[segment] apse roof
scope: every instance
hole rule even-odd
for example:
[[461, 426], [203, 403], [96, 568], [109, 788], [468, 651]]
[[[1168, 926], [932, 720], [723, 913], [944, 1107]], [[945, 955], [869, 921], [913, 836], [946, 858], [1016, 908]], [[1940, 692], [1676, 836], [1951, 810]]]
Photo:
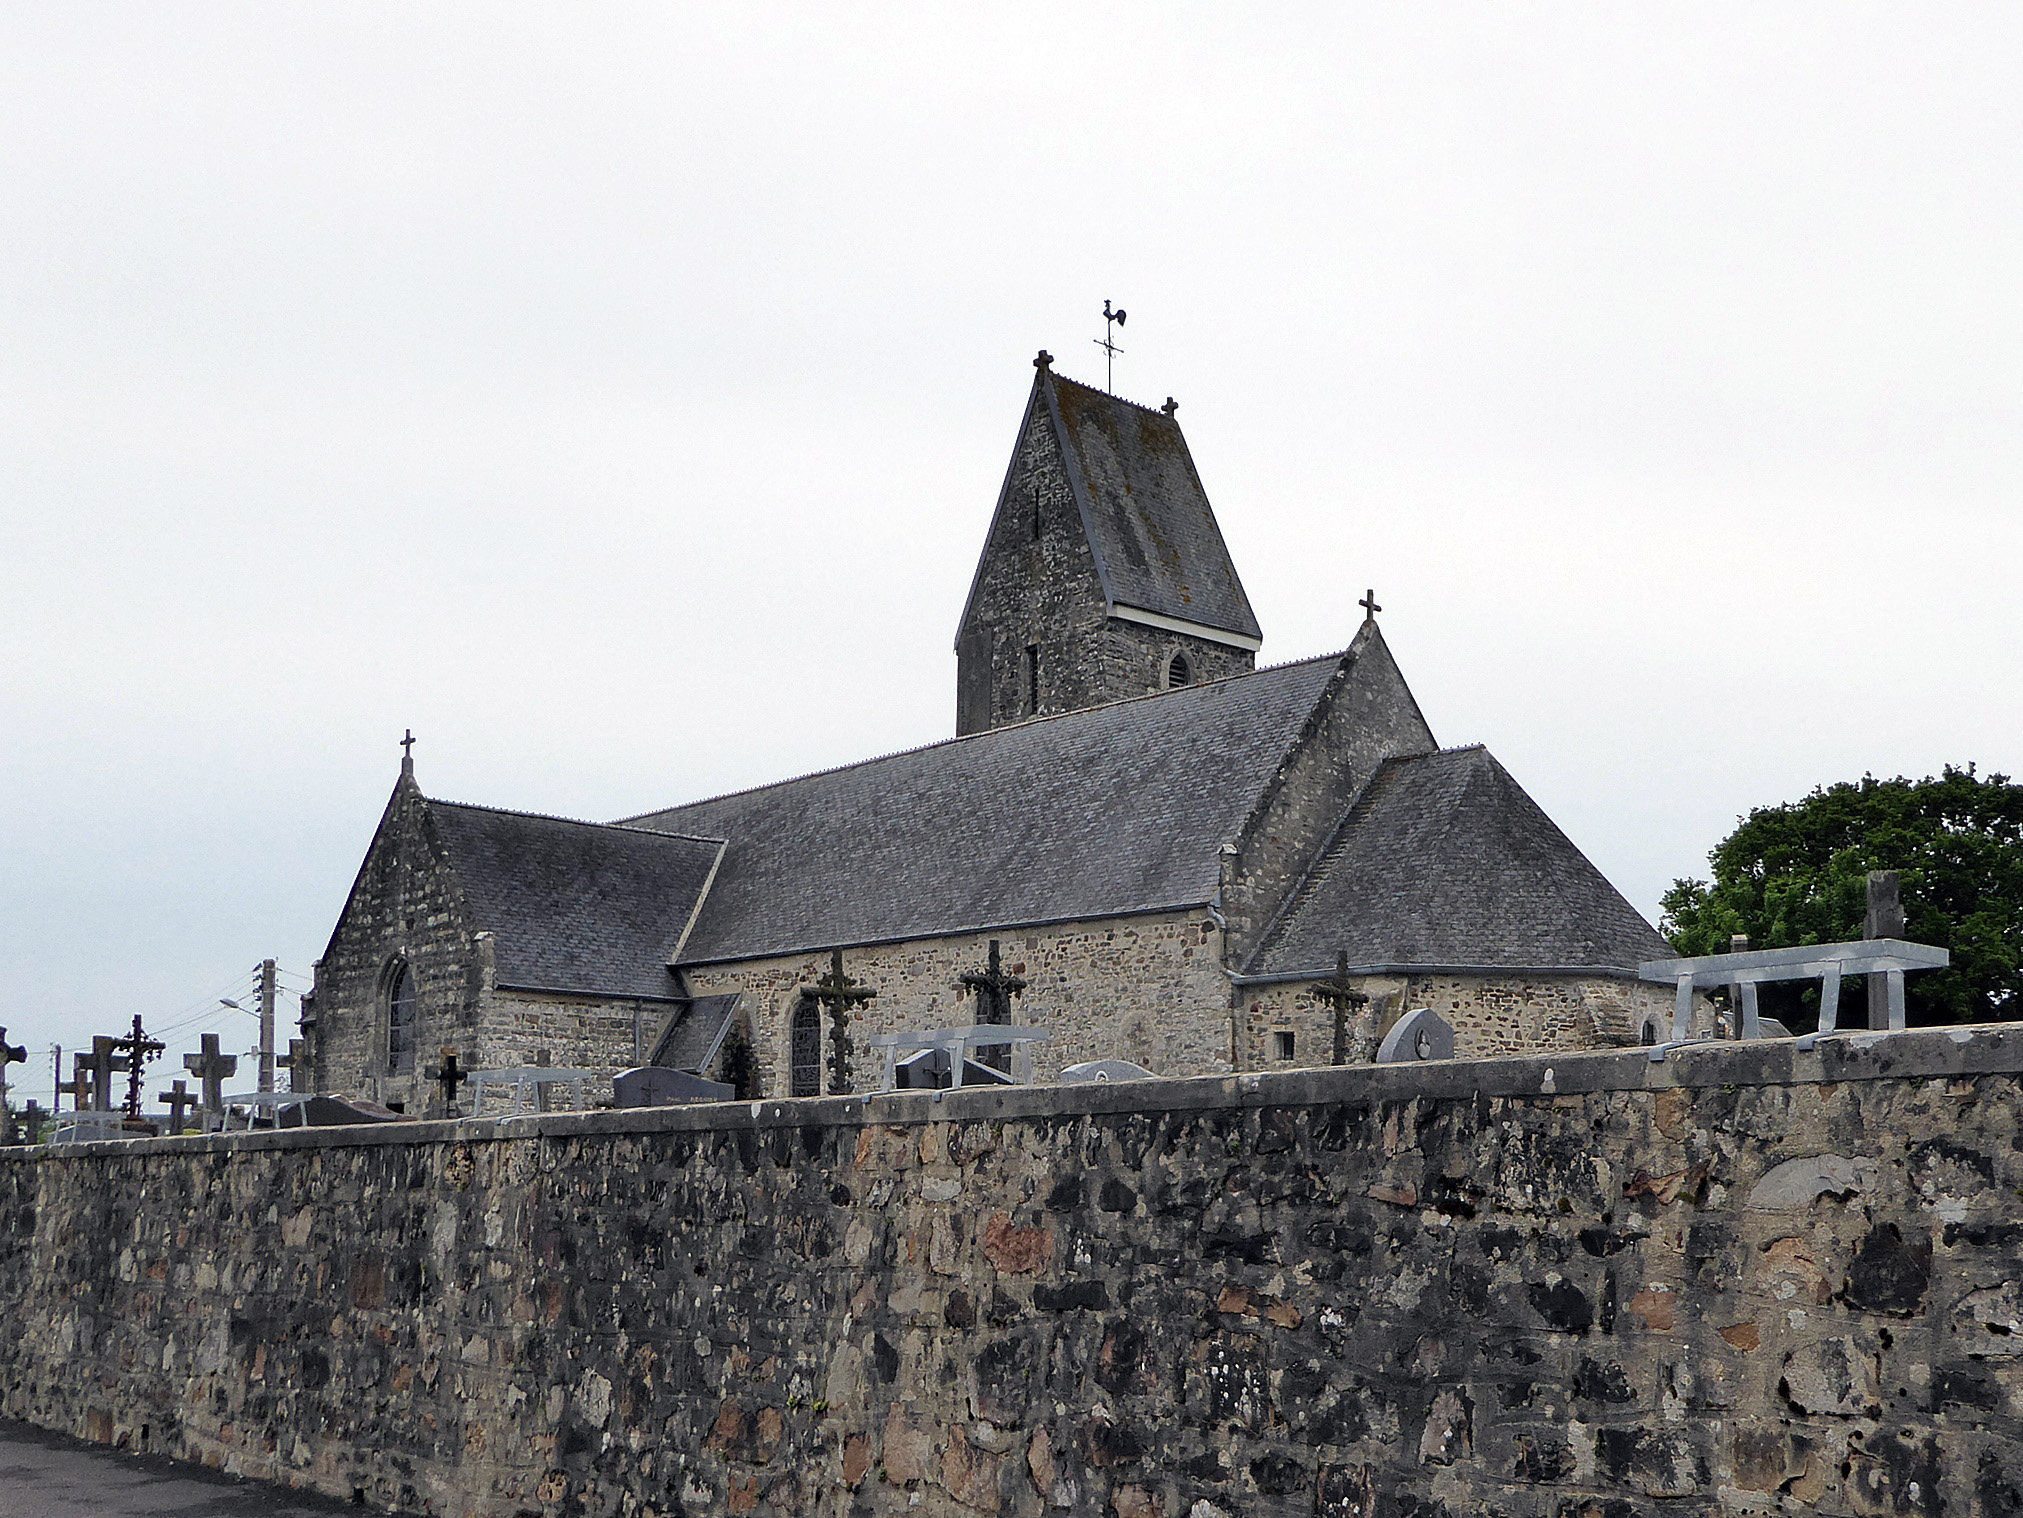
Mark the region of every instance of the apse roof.
[[1484, 748], [1475, 746], [1386, 761], [1346, 815], [1245, 969], [1252, 975], [1284, 978], [1329, 972], [1343, 951], [1352, 966], [1607, 968], [1634, 974], [1639, 962], [1671, 955], [1671, 948]]

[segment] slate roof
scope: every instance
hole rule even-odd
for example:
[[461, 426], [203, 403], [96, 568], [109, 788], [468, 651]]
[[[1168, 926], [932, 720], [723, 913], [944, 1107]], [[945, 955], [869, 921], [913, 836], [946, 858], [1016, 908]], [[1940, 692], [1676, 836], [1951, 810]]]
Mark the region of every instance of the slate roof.
[[815, 775], [633, 818], [630, 825], [728, 838], [723, 860], [682, 957], [685, 963], [720, 961], [1024, 924], [1110, 916], [1209, 903], [1219, 883], [1219, 850], [1230, 841], [1292, 745], [1342, 657], [1333, 655], [1162, 694], [1025, 722]]
[[658, 1039], [648, 1060], [649, 1064], [696, 1073], [702, 1072], [720, 1049], [728, 1032], [732, 1016], [741, 998], [741, 992], [697, 997], [682, 1006]]
[[1140, 406], [1042, 369], [1037, 380], [1050, 402], [1102, 584], [1110, 601], [1258, 639], [1261, 633], [1175, 417]]
[[433, 800], [427, 806], [477, 927], [493, 932], [499, 985], [625, 996], [669, 998], [681, 994], [667, 965], [702, 895], [722, 845], [717, 841], [628, 827], [581, 822]]
[[1329, 972], [1344, 949], [1352, 966], [1605, 967], [1633, 973], [1640, 961], [1671, 956], [1672, 950], [1484, 748], [1476, 746], [1386, 761], [1359, 797], [1246, 968], [1247, 974], [1290, 978]]

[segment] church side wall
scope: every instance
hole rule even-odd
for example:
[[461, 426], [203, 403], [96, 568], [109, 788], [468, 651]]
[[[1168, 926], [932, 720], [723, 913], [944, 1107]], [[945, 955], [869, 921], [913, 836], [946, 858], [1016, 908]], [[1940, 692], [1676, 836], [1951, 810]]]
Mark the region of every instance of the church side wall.
[[[426, 802], [409, 782], [403, 782], [375, 839], [323, 960], [317, 965], [314, 997], [316, 1089], [365, 1095], [421, 1112], [432, 1095], [424, 1075], [441, 1046], [456, 1047], [466, 1068], [475, 1062], [476, 1037], [491, 986], [490, 937], [471, 930], [445, 858], [427, 823]], [[388, 966], [397, 957], [405, 959], [418, 987], [415, 1075], [392, 1076], [387, 1065], [384, 993]]]
[[545, 1049], [550, 1065], [595, 1069], [603, 1080], [645, 1061], [674, 1007], [670, 1004], [638, 999], [534, 992], [500, 987], [489, 1001], [478, 1050], [487, 1066], [506, 1067], [535, 1064]]
[[524, 1120], [232, 1134], [0, 1152], [0, 1411], [45, 1429], [437, 1518], [887, 1518], [1452, 1518], [1819, 1513], [1991, 1517], [2023, 1511], [2023, 1261], [2023, 1027], [2011, 1024], [1794, 1043], [1698, 1046], [1653, 1065], [1643, 1052], [1083, 1086], [599, 1113]]
[[[1371, 1000], [1350, 1017], [1349, 1063], [1371, 1061], [1384, 1034], [1403, 1012], [1421, 1007], [1436, 1011], [1455, 1030], [1457, 1058], [1472, 1058], [1597, 1050], [1635, 1041], [1644, 1017], [1653, 1012], [1669, 1020], [1674, 1006], [1672, 988], [1605, 976], [1523, 976], [1417, 975], [1357, 977], [1355, 982]], [[1245, 988], [1241, 1000], [1246, 1059], [1254, 1070], [1328, 1064], [1333, 1054], [1334, 1012], [1312, 995], [1310, 981]], [[1295, 1051], [1290, 1061], [1276, 1057], [1274, 1034], [1291, 1032]], [[1695, 1032], [1711, 1025], [1711, 1010], [1703, 999], [1696, 1009]]]
[[[960, 935], [849, 949], [843, 957], [847, 974], [880, 992], [853, 1020], [856, 1089], [875, 1089], [883, 1067], [864, 1043], [872, 1035], [971, 1023], [977, 1019], [975, 1000], [956, 995], [961, 973], [985, 969], [990, 938], [999, 938], [1003, 966], [1030, 983], [1013, 1005], [1014, 1022], [1051, 1030], [1051, 1042], [1029, 1046], [1037, 1078], [1049, 1079], [1065, 1065], [1102, 1057], [1126, 1058], [1165, 1075], [1204, 1075], [1229, 1071], [1232, 1028], [1228, 980], [1219, 967], [1220, 932], [1203, 913], [1181, 911], [1095, 922], [1052, 925], [1028, 931]], [[741, 1014], [750, 1020], [760, 1093], [771, 1098], [790, 1092], [790, 1019], [801, 989], [828, 973], [829, 955], [821, 953], [684, 968], [687, 983], [695, 995], [742, 992]]]

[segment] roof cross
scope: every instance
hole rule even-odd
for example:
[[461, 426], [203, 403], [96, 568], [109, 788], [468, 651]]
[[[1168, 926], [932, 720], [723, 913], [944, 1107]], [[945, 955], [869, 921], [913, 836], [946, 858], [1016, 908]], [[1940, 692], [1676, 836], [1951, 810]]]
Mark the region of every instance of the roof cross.
[[410, 728], [404, 731], [404, 736], [400, 743], [403, 750], [404, 762], [411, 762], [411, 751], [416, 741]]
[[1365, 609], [1366, 615], [1365, 621], [1374, 621], [1377, 613], [1383, 609], [1375, 600], [1373, 588], [1366, 590], [1365, 597], [1357, 603]]

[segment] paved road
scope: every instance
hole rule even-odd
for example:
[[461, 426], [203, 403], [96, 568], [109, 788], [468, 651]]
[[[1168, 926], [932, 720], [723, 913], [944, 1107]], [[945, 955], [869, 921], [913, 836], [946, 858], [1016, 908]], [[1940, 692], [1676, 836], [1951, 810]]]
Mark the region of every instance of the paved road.
[[330, 1518], [338, 1513], [358, 1518], [360, 1509], [325, 1498], [239, 1480], [157, 1456], [129, 1455], [67, 1439], [17, 1422], [0, 1419], [0, 1514], [7, 1518]]

